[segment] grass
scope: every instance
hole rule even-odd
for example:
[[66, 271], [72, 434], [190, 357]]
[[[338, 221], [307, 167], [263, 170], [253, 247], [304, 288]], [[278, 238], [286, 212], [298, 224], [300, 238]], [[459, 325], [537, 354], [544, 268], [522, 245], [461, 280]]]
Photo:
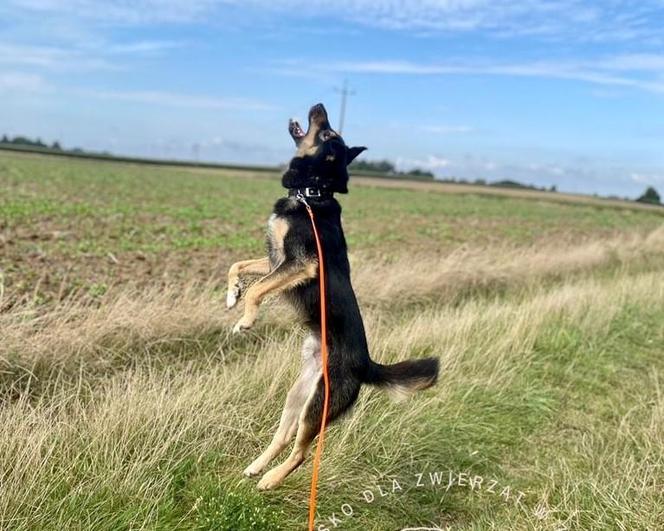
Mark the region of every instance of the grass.
[[[100, 291], [99, 287], [130, 281], [147, 282], [175, 276], [186, 280], [184, 272], [207, 276], [221, 274], [219, 266], [235, 258], [263, 252], [265, 219], [274, 200], [283, 193], [278, 175], [136, 165], [0, 153], [0, 188], [5, 191], [0, 198], [0, 261], [6, 287], [46, 300], [62, 297], [74, 291]], [[532, 245], [560, 239], [579, 242], [583, 237], [653, 230], [661, 224], [664, 210], [611, 208], [589, 205], [528, 199], [471, 194], [425, 193], [416, 189], [375, 188], [376, 178], [342, 199], [350, 246], [374, 257], [390, 249], [405, 255], [423, 249], [442, 254], [464, 245], [480, 246], [501, 244]], [[420, 183], [403, 183], [407, 187]]]
[[[330, 429], [323, 458], [319, 500], [319, 529], [386, 530], [423, 526], [457, 529], [657, 529], [664, 520], [664, 355], [664, 232], [657, 214], [519, 198], [435, 195], [415, 190], [380, 190], [361, 186], [344, 199], [346, 231], [353, 236], [354, 281], [365, 318], [373, 357], [384, 362], [426, 355], [441, 356], [440, 384], [405, 403], [393, 404], [380, 392], [365, 388], [351, 416]], [[0, 529], [195, 529], [200, 530], [305, 529], [311, 463], [307, 463], [274, 492], [260, 493], [240, 472], [270, 442], [287, 389], [296, 374], [302, 331], [278, 300], [265, 305], [256, 328], [239, 338], [228, 333], [238, 314], [223, 309], [222, 278], [187, 267], [186, 263], [209, 265], [207, 243], [174, 250], [169, 236], [153, 247], [152, 232], [159, 222], [184, 239], [192, 238], [191, 223], [221, 231], [225, 222], [238, 237], [257, 233], [279, 188], [269, 180], [228, 174], [9, 156], [0, 160], [0, 179], [14, 192], [0, 199], [5, 233], [14, 241], [2, 260], [7, 279], [0, 305]], [[143, 283], [116, 273], [93, 277], [87, 268], [71, 269], [70, 280], [86, 287], [43, 298], [34, 287], [51, 259], [68, 267], [73, 260], [107, 260], [110, 251], [122, 268], [128, 255], [118, 251], [106, 218], [122, 211], [126, 230], [144, 220], [130, 253], [146, 253], [129, 272], [143, 274]], [[40, 242], [47, 261], [20, 261], [17, 250], [36, 241], [22, 236], [40, 227], [69, 227], [71, 237]], [[225, 242], [216, 260], [224, 269], [235, 254], [258, 253], [258, 246]], [[140, 267], [161, 260], [172, 260], [167, 278], [158, 269], [148, 275]], [[87, 230], [96, 250], [78, 248]], [[383, 231], [392, 238], [371, 238]]]

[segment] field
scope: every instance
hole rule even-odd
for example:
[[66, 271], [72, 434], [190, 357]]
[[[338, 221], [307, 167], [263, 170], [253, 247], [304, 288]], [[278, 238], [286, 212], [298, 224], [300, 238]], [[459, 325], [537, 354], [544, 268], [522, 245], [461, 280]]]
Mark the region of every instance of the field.
[[[341, 199], [353, 266], [353, 279], [367, 326], [372, 356], [383, 363], [427, 355], [440, 356], [442, 369], [438, 386], [399, 404], [378, 391], [365, 387], [352, 414], [330, 429], [322, 462], [318, 521], [321, 530], [483, 529], [662, 529], [664, 509], [664, 210], [589, 198], [530, 192], [479, 194], [475, 189], [357, 179], [348, 196]], [[256, 328], [238, 337], [229, 333], [240, 311], [224, 309], [224, 276], [232, 260], [262, 255], [265, 220], [281, 191], [278, 175], [237, 171], [148, 166], [0, 153], [0, 529], [158, 529], [261, 530], [305, 528], [311, 469], [310, 460], [273, 492], [261, 493], [240, 472], [270, 442], [287, 389], [297, 373], [303, 331], [278, 299], [264, 304]]]

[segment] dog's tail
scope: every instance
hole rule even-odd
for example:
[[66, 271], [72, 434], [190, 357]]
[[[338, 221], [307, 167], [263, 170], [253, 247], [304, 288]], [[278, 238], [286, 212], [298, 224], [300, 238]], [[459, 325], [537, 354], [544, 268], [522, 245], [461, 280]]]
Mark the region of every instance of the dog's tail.
[[365, 383], [376, 385], [385, 388], [394, 400], [402, 400], [415, 392], [433, 386], [437, 381], [439, 369], [439, 360], [435, 358], [424, 358], [415, 360], [409, 360], [389, 365], [383, 365], [371, 361], [365, 379]]

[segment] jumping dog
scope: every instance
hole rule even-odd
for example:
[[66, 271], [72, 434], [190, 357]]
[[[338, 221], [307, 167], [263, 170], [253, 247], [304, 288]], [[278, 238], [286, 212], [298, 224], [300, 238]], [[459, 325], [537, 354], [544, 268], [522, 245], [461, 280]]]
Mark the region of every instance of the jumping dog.
[[[310, 109], [308, 131], [304, 131], [297, 121], [289, 121], [289, 132], [296, 144], [296, 152], [282, 178], [282, 183], [289, 195], [278, 200], [269, 219], [267, 241], [268, 257], [238, 262], [232, 265], [228, 274], [227, 307], [234, 307], [242, 295], [245, 300], [244, 314], [234, 328], [234, 332], [250, 329], [255, 322], [260, 304], [269, 295], [280, 293], [295, 307], [309, 333], [303, 344], [301, 373], [288, 394], [277, 431], [268, 447], [243, 473], [249, 477], [257, 475], [295, 439], [294, 449], [283, 463], [264, 474], [257, 486], [262, 490], [274, 488], [304, 461], [321, 424], [324, 395], [321, 360], [320, 305], [318, 278], [318, 255], [310, 218], [305, 208], [305, 201], [313, 211], [322, 243], [327, 283], [327, 340], [329, 352], [330, 399], [327, 422], [336, 420], [354, 404], [363, 383], [381, 386], [400, 394], [408, 394], [434, 385], [438, 375], [438, 360], [433, 358], [405, 361], [390, 365], [382, 365], [371, 360], [359, 307], [351, 283], [347, 248], [341, 221], [341, 207], [334, 197], [334, 193], [347, 193], [349, 177], [347, 167], [366, 147], [346, 147], [341, 136], [331, 128], [324, 105], [318, 104]], [[245, 275], [256, 275], [262, 277], [245, 291], [241, 279]]]

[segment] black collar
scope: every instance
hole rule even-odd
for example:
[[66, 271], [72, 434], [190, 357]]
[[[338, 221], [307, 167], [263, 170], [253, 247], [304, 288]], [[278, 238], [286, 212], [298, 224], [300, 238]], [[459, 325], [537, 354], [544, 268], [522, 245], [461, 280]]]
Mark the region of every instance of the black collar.
[[320, 189], [315, 187], [305, 187], [303, 188], [292, 188], [288, 189], [288, 197], [296, 197], [301, 196], [307, 199], [315, 199], [319, 200], [330, 199], [333, 197], [333, 192], [325, 190]]

